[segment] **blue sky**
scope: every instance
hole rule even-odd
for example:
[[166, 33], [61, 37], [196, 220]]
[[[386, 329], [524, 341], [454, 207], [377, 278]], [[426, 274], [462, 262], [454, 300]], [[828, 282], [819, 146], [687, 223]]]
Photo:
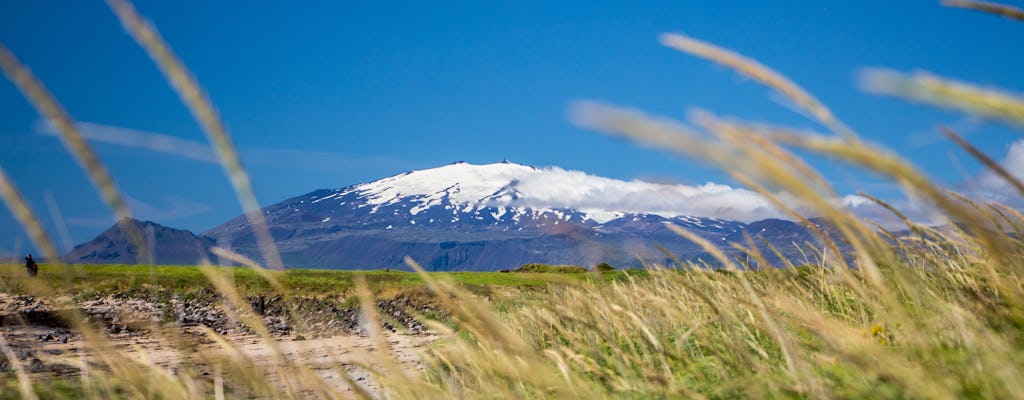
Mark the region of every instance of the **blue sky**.
[[[1001, 160], [1020, 135], [1007, 126], [861, 92], [854, 81], [859, 67], [882, 66], [904, 71], [917, 69], [1017, 92], [1024, 91], [1024, 24], [978, 13], [941, 7], [937, 1], [822, 1], [651, 2], [638, 7], [634, 2], [293, 2], [136, 2], [206, 89], [237, 143], [263, 205], [318, 189], [340, 187], [459, 160], [485, 164], [506, 159], [530, 165], [553, 165], [614, 178], [731, 183], [722, 173], [702, 165], [574, 127], [567, 118], [568, 105], [576, 99], [592, 99], [682, 118], [688, 108], [700, 107], [719, 114], [808, 128], [818, 127], [763, 88], [724, 69], [660, 46], [656, 38], [662, 32], [680, 32], [741, 52], [785, 74], [809, 90], [864, 137], [902, 153], [939, 181], [958, 188], [980, 173], [978, 165], [939, 137], [934, 128], [942, 123], [959, 129], [976, 145]], [[0, 1], [0, 39], [43, 80], [74, 118], [101, 132], [128, 130], [162, 134], [189, 141], [204, 141], [204, 135], [145, 53], [128, 37], [102, 1]], [[88, 240], [114, 222], [84, 175], [15, 87], [5, 80], [0, 86], [0, 162], [47, 222], [55, 205], [74, 243]], [[201, 233], [242, 212], [219, 166], [212, 163], [108, 143], [94, 144], [139, 217]], [[889, 198], [899, 193], [878, 177], [815, 160], [844, 194], [863, 190]], [[22, 232], [7, 213], [0, 213], [0, 254], [27, 248]]]

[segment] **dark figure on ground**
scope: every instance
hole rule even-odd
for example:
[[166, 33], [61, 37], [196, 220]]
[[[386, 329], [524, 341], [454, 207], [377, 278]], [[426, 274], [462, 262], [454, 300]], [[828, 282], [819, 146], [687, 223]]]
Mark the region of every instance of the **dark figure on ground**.
[[29, 254], [25, 257], [26, 263], [26, 271], [29, 277], [35, 277], [38, 272], [38, 267], [31, 254]]

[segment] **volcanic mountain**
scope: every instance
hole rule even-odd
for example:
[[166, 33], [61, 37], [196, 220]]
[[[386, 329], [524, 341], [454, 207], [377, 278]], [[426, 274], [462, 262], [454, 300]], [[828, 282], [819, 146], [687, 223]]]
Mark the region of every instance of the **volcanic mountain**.
[[[747, 191], [711, 184], [696, 186], [615, 180], [557, 168], [539, 168], [506, 162], [482, 165], [459, 162], [432, 169], [413, 171], [372, 182], [336, 189], [317, 190], [262, 209], [287, 267], [332, 268], [405, 268], [403, 258], [408, 255], [429, 270], [500, 270], [531, 262], [589, 265], [605, 262], [618, 266], [641, 266], [641, 259], [663, 264], [671, 260], [658, 246], [683, 259], [713, 261], [700, 248], [668, 230], [667, 223], [680, 226], [716, 243], [726, 244], [733, 240], [741, 240], [748, 225], [743, 221], [689, 216], [713, 206], [718, 214], [732, 212], [742, 218], [772, 213], [759, 197]], [[222, 246], [258, 260], [260, 252], [246, 217], [240, 216], [202, 234]], [[772, 220], [757, 225], [758, 231], [751, 234], [786, 250], [794, 247], [788, 242], [774, 243], [772, 235], [778, 234], [787, 239], [806, 237], [806, 229], [789, 221]], [[734, 201], [736, 196], [747, 196], [743, 201]], [[761, 226], [773, 226], [771, 233]]]

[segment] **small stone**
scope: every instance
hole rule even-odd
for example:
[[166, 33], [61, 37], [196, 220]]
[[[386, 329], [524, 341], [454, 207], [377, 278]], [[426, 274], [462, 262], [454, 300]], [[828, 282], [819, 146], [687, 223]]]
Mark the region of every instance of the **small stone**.
[[28, 368], [29, 372], [35, 373], [42, 372], [45, 370], [43, 362], [37, 358], [32, 358], [29, 364]]

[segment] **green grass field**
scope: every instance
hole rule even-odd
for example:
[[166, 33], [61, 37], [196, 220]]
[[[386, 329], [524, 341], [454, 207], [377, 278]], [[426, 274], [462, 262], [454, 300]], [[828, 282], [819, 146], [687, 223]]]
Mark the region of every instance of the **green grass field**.
[[[183, 294], [203, 291], [216, 292], [215, 287], [198, 266], [94, 265], [52, 265], [42, 264], [35, 280], [55, 289], [56, 295], [91, 296], [118, 293], [135, 293], [156, 292]], [[278, 272], [270, 272], [296, 296], [329, 295], [350, 294], [353, 287], [354, 275], [364, 277], [370, 289], [376, 292], [424, 286], [424, 277], [414, 272], [373, 270], [363, 271], [290, 269]], [[508, 287], [517, 288], [536, 287], [552, 284], [569, 284], [587, 281], [606, 281], [622, 279], [626, 276], [644, 276], [647, 272], [639, 270], [607, 272], [597, 275], [586, 272], [519, 272], [511, 273], [489, 272], [431, 272], [426, 274], [432, 279], [446, 281], [469, 288], [483, 290], [492, 287]], [[274, 290], [270, 283], [254, 271], [243, 267], [214, 267], [221, 271], [226, 271], [241, 293], [249, 296], [270, 293]], [[27, 279], [23, 265], [5, 264], [0, 266], [0, 291], [15, 294], [32, 294], [24, 284]]]

